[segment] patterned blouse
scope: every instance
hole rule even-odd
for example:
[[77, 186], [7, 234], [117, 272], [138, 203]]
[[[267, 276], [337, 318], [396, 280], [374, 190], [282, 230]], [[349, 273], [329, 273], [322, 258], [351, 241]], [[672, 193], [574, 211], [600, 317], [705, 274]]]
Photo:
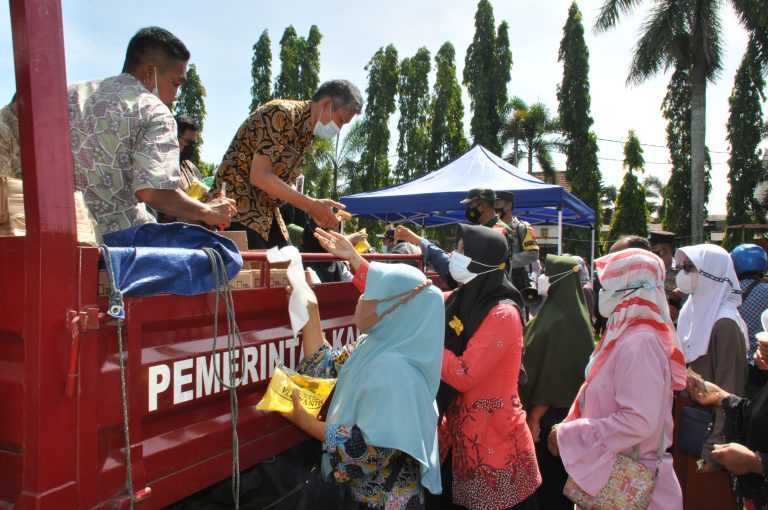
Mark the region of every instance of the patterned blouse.
[[273, 220], [277, 221], [284, 238], [288, 240], [288, 232], [279, 209], [284, 202], [269, 195], [250, 183], [250, 169], [254, 155], [263, 155], [270, 159], [274, 174], [289, 185], [295, 184], [306, 151], [312, 142], [313, 134], [310, 123], [311, 101], [273, 100], [254, 110], [237, 131], [218, 169], [213, 189], [218, 192], [223, 181], [227, 183], [227, 196], [235, 200], [238, 212], [232, 219], [254, 230], [264, 239], [268, 240]]
[[[368, 508], [391, 510], [421, 510], [425, 508], [424, 497], [421, 487], [420, 466], [416, 460], [399, 450], [368, 445], [361, 430], [355, 424], [327, 424], [323, 450], [331, 455], [331, 463], [334, 478], [337, 483], [347, 483], [355, 500]], [[364, 336], [354, 343], [339, 349], [332, 349], [327, 343], [312, 356], [303, 360], [298, 369], [300, 373], [315, 377], [336, 378], [344, 362], [348, 359], [353, 350], [365, 340]]]

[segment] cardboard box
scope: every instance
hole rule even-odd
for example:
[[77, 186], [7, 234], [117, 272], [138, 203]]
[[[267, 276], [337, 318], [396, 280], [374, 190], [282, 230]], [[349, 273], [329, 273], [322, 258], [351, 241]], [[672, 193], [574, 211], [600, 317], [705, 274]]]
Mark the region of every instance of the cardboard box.
[[230, 286], [233, 290], [250, 289], [255, 288], [254, 281], [254, 271], [248, 270], [241, 270], [230, 282]]
[[97, 292], [99, 297], [104, 297], [108, 296], [109, 288], [109, 279], [106, 270], [100, 270], [98, 274], [98, 290]]
[[[289, 283], [286, 269], [271, 269], [269, 275], [269, 287], [286, 287]], [[253, 270], [254, 285], [255, 289], [261, 286], [261, 270]]]
[[233, 241], [239, 250], [240, 251], [248, 251], [248, 246], [247, 235], [246, 231], [223, 231], [217, 233]]
[[[8, 177], [0, 177], [0, 235], [9, 236], [26, 236], [26, 229], [24, 205], [23, 184], [22, 180]], [[74, 202], [76, 217], [76, 229], [77, 239], [79, 243], [93, 246], [98, 245], [94, 227], [95, 221], [88, 210], [82, 192], [74, 191]]]

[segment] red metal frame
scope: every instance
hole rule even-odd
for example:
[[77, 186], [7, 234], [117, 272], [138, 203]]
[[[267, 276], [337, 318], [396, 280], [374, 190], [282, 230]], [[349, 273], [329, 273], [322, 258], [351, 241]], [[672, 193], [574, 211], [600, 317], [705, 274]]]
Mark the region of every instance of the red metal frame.
[[[23, 242], [24, 273], [23, 294], [23, 322], [24, 382], [21, 493], [16, 504], [18, 508], [77, 508], [76, 473], [75, 408], [75, 401], [61, 397], [70, 341], [66, 326], [67, 312], [76, 308], [76, 287], [73, 280], [77, 268], [71, 151], [69, 134], [63, 35], [60, 2], [51, 0], [12, 0], [10, 4], [17, 86], [22, 165], [25, 170], [25, 207], [27, 234]], [[10, 260], [17, 268], [20, 262], [15, 258]], [[51, 424], [56, 424], [57, 433], [51, 430]]]
[[[115, 325], [105, 317], [106, 301], [97, 295], [99, 250], [76, 246], [71, 153], [68, 128], [61, 8], [59, 0], [10, 0], [18, 98], [27, 236], [0, 238], [0, 384], [0, 508], [34, 509], [123, 508], [127, 506]], [[127, 316], [125, 332], [134, 488], [142, 498], [139, 508], [161, 508], [228, 477], [232, 468], [228, 395], [224, 391], [176, 404], [170, 392], [157, 393], [158, 410], [149, 411], [149, 370], [161, 365], [173, 368], [175, 393], [177, 367], [210, 353], [212, 332], [213, 296], [180, 297], [168, 295], [126, 300]], [[249, 352], [296, 362], [296, 346], [280, 340], [289, 336], [284, 290], [270, 287], [266, 277], [263, 288], [235, 292], [234, 298], [239, 327]], [[293, 445], [304, 436], [279, 416], [252, 409], [264, 390], [268, 373], [254, 364], [253, 371], [260, 379], [239, 388], [241, 465], [244, 469]], [[350, 283], [321, 285], [316, 289], [329, 339], [338, 343], [355, 337], [350, 326], [357, 292]], [[245, 261], [262, 261], [265, 276], [270, 267], [263, 253], [244, 253]], [[375, 257], [386, 260], [415, 259], [409, 256], [392, 255]], [[197, 372], [183, 388], [197, 390]], [[328, 261], [330, 255], [307, 255], [306, 260]]]

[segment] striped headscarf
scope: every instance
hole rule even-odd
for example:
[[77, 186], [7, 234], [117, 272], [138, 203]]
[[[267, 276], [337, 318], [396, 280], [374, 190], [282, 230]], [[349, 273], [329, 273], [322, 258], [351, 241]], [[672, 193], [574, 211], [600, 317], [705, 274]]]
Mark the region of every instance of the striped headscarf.
[[578, 418], [581, 414], [580, 403], [587, 387], [604, 365], [613, 349], [622, 338], [632, 334], [633, 329], [647, 325], [656, 331], [656, 336], [669, 357], [673, 390], [685, 389], [687, 378], [684, 355], [680, 349], [676, 333], [670, 317], [664, 286], [666, 270], [663, 261], [652, 253], [642, 249], [633, 248], [610, 254], [595, 261], [598, 277], [605, 292], [613, 292], [620, 298], [616, 307], [608, 319], [604, 335], [591, 357], [587, 370], [586, 379], [579, 392], [569, 414], [569, 419]]

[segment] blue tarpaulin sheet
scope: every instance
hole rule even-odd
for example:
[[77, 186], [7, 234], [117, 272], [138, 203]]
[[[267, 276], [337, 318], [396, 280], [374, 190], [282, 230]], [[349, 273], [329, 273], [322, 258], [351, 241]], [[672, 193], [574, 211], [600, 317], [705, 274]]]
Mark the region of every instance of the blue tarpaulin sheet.
[[234, 278], [243, 267], [243, 260], [234, 242], [200, 226], [181, 223], [160, 224], [151, 223], [104, 235], [104, 240], [112, 265], [116, 284], [124, 296], [144, 296], [160, 294], [195, 295], [215, 290], [216, 285], [209, 257], [202, 249], [207, 247], [215, 250], [220, 254], [226, 267], [229, 279]]
[[560, 186], [545, 183], [493, 154], [482, 146], [475, 146], [471, 150], [442, 168], [409, 182], [370, 192], [346, 196], [340, 200], [352, 214], [371, 217], [390, 222], [408, 221], [426, 225], [439, 225], [466, 221], [464, 217], [464, 207], [460, 203], [470, 189], [481, 188], [513, 192], [515, 197], [515, 214], [525, 220], [535, 224], [558, 222], [558, 211], [562, 210], [564, 224], [588, 227], [595, 224], [595, 212], [578, 198]]

